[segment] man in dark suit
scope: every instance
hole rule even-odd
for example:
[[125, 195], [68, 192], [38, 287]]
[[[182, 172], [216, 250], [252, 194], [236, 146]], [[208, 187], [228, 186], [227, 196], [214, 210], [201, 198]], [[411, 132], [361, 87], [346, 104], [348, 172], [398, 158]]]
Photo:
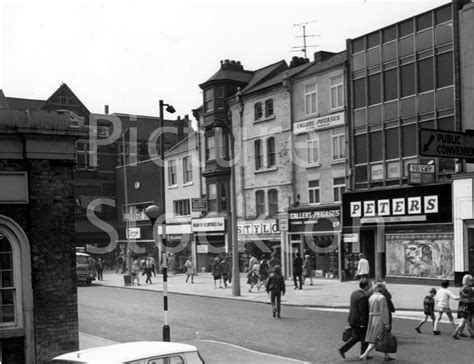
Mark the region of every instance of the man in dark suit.
[[352, 329], [352, 336], [342, 347], [338, 349], [339, 353], [344, 360], [345, 358], [345, 353], [353, 347], [357, 342], [361, 341], [361, 354], [364, 353], [368, 345], [365, 341], [367, 327], [369, 316], [369, 308], [367, 292], [369, 288], [369, 280], [366, 278], [362, 278], [359, 283], [360, 288], [352, 293], [350, 299], [350, 306], [348, 322]]
[[[294, 289], [302, 289], [302, 282], [303, 264], [303, 260], [298, 252], [296, 255], [293, 261], [293, 273], [294, 285], [295, 285]], [[299, 281], [299, 285], [298, 287], [298, 283]]]

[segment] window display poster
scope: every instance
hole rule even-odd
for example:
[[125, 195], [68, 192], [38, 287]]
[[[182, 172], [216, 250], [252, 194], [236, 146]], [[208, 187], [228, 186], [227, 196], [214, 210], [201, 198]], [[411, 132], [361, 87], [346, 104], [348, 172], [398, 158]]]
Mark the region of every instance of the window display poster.
[[442, 279], [453, 279], [454, 275], [454, 239], [453, 234], [395, 234], [393, 235], [386, 235], [386, 251], [387, 275]]

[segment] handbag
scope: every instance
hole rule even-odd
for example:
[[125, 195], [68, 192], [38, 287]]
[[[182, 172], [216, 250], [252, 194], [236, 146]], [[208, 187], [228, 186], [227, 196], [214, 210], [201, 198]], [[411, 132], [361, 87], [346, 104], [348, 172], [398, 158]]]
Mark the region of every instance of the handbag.
[[342, 337], [343, 342], [347, 342], [352, 336], [352, 327], [350, 326], [346, 326], [345, 328], [344, 326]]
[[375, 349], [380, 352], [387, 353], [396, 353], [398, 345], [397, 338], [392, 334], [388, 331], [385, 331], [384, 334], [380, 335], [376, 340]]

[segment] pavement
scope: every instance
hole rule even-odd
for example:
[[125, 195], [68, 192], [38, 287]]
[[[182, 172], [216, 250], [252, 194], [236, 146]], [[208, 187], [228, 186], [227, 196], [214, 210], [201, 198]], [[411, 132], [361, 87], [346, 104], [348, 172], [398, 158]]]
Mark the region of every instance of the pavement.
[[[336, 279], [325, 279], [313, 279], [313, 286], [307, 281], [302, 290], [295, 289], [292, 280], [286, 280], [286, 295], [282, 297], [282, 305], [301, 307], [317, 310], [326, 310], [347, 312], [351, 293], [358, 288], [358, 281], [350, 281], [342, 282]], [[194, 277], [194, 283], [185, 283], [186, 278], [185, 274], [169, 275], [168, 280], [168, 293], [229, 299], [268, 304], [269, 297], [263, 289], [259, 290], [255, 288], [250, 293], [245, 274], [240, 275], [240, 296], [234, 296], [231, 286], [222, 288], [214, 288], [213, 278], [210, 273], [200, 273]], [[188, 343], [196, 346], [202, 354], [207, 363], [273, 363], [277, 364], [292, 363], [306, 363], [301, 361], [253, 351], [227, 343], [205, 340], [193, 340]], [[392, 299], [397, 311], [393, 317], [419, 320], [423, 317], [422, 308], [423, 300], [432, 286], [428, 285], [398, 284], [387, 284], [387, 288], [392, 295]], [[163, 292], [163, 283], [161, 273], [152, 279], [152, 284], [145, 284], [145, 277], [140, 276], [140, 285], [126, 286], [123, 274], [107, 271], [103, 275], [103, 281], [93, 281], [92, 285], [98, 285], [126, 289]], [[112, 341], [80, 332], [80, 349], [112, 344]], [[451, 291], [457, 295], [458, 287], [450, 287]]]

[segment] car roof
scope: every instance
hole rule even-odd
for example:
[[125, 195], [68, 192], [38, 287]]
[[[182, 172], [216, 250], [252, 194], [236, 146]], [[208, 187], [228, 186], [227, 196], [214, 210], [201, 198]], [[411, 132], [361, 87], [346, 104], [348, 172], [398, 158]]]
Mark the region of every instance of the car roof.
[[166, 355], [197, 351], [196, 347], [191, 345], [178, 343], [151, 341], [144, 341], [142, 342], [136, 342], [122, 343], [81, 350], [61, 355], [55, 358], [55, 360], [66, 360], [90, 363], [122, 363], [130, 361]]
[[76, 252], [76, 256], [81, 256], [90, 257], [90, 255], [86, 253], [80, 252]]

